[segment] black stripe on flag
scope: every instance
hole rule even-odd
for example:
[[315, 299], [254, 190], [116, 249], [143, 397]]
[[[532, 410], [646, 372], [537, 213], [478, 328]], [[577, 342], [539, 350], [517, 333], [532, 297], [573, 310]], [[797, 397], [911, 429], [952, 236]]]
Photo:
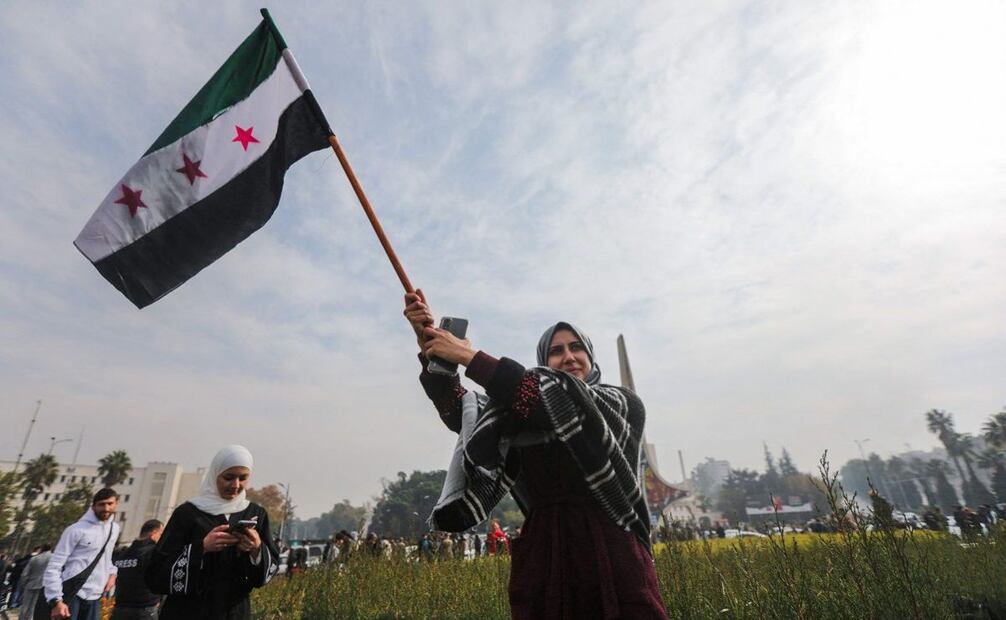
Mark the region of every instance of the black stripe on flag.
[[139, 308], [147, 306], [185, 282], [264, 225], [273, 214], [280, 200], [286, 170], [294, 163], [311, 152], [329, 147], [328, 132], [319, 122], [307, 92], [289, 105], [280, 117], [276, 138], [265, 154], [229, 182], [199, 202], [195, 203], [129, 245], [94, 263], [97, 271]]

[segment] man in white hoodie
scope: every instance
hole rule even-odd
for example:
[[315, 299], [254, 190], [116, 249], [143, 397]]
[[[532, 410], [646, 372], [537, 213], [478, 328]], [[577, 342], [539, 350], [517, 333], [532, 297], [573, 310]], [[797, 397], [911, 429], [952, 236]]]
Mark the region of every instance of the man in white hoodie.
[[[48, 564], [43, 579], [45, 597], [50, 606], [52, 619], [89, 620], [98, 620], [100, 616], [100, 598], [114, 587], [117, 570], [112, 561], [112, 553], [119, 535], [119, 528], [114, 519], [118, 498], [117, 492], [110, 488], [103, 488], [94, 495], [91, 508], [76, 522], [64, 530]], [[63, 600], [64, 594], [63, 582], [88, 570], [91, 571], [81, 587], [70, 600]]]

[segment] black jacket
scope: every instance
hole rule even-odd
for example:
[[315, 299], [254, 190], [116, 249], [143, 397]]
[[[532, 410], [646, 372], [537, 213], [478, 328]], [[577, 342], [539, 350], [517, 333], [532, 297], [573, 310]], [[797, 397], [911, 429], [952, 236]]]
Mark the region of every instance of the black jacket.
[[216, 526], [228, 523], [224, 516], [205, 513], [187, 501], [175, 509], [153, 554], [146, 572], [147, 583], [153, 591], [168, 594], [160, 610], [159, 620], [248, 620], [252, 617], [249, 596], [251, 589], [265, 585], [278, 569], [279, 552], [272, 540], [266, 510], [252, 502], [244, 511], [230, 515], [229, 522], [234, 525], [238, 520], [257, 518], [256, 529], [262, 542], [260, 562], [253, 564], [248, 555], [239, 553], [235, 546], [213, 553], [203, 553], [202, 543], [206, 534]]
[[155, 546], [154, 542], [148, 539], [142, 539], [133, 541], [130, 547], [113, 558], [113, 564], [118, 568], [118, 574], [116, 582], [116, 606], [123, 608], [138, 608], [149, 607], [159, 604], [160, 596], [151, 592], [145, 581], [145, 572]]

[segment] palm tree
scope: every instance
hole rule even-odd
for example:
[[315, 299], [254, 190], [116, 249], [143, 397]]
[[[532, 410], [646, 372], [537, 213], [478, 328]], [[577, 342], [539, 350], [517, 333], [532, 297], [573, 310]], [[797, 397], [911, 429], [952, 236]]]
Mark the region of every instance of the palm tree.
[[19, 542], [25, 519], [30, 512], [33, 501], [44, 488], [52, 484], [58, 475], [59, 467], [55, 458], [50, 454], [41, 454], [40, 456], [27, 462], [24, 470], [20, 475], [20, 481], [19, 485], [23, 492], [24, 503], [18, 515], [15, 531], [16, 540]]
[[132, 469], [131, 460], [125, 450], [116, 450], [99, 459], [99, 475], [101, 475], [103, 485], [107, 487], [111, 487], [121, 483], [125, 480]]
[[1001, 412], [991, 415], [983, 426], [983, 430], [984, 438], [992, 445], [1000, 449], [1006, 449], [1006, 407]]
[[16, 495], [18, 487], [18, 476], [12, 472], [0, 472], [0, 539], [6, 536], [11, 523], [12, 514], [13, 510], [11, 505], [11, 501]]
[[992, 487], [992, 492], [1000, 501], [1006, 498], [1006, 463], [1004, 463], [1003, 453], [996, 449], [988, 446], [984, 451], [978, 453], [976, 460], [978, 466], [991, 471]]
[[965, 463], [969, 476], [973, 480], [977, 480], [975, 472], [972, 463], [972, 459], [977, 455], [974, 436], [970, 434], [964, 433], [957, 436], [956, 441], [958, 453]]
[[26, 500], [32, 500], [46, 487], [54, 482], [59, 470], [55, 457], [50, 454], [44, 454], [26, 463], [24, 471], [21, 475], [21, 485]]
[[888, 459], [886, 466], [886, 472], [893, 477], [892, 486], [897, 493], [891, 498], [895, 503], [902, 502], [901, 510], [916, 509], [922, 505], [922, 499], [914, 483], [913, 474], [904, 460], [895, 456]]
[[936, 503], [946, 511], [959, 503], [957, 492], [947, 479], [946, 474], [947, 467], [946, 462], [940, 459], [932, 459], [925, 464], [927, 475], [935, 481], [935, 495]]
[[956, 441], [959, 453], [965, 464], [970, 477], [970, 484], [965, 489], [965, 499], [968, 504], [975, 506], [994, 503], [994, 497], [978, 477], [972, 465], [972, 459], [977, 456], [974, 436], [967, 434], [959, 434]]
[[927, 506], [934, 506], [938, 505], [938, 501], [930, 483], [930, 474], [927, 468], [927, 464], [921, 459], [917, 457], [913, 457], [907, 470], [908, 473], [919, 481], [924, 493]]
[[967, 489], [968, 481], [960, 464], [958, 440], [959, 436], [954, 429], [952, 414], [934, 409], [926, 413], [927, 424], [928, 430], [936, 434], [954, 463], [962, 482], [962, 489]]

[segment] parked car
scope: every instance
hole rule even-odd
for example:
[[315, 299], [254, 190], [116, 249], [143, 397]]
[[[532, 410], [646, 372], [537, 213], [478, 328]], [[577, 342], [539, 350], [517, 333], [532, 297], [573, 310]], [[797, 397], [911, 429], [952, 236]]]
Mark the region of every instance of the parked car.
[[899, 524], [904, 524], [911, 529], [923, 529], [924, 527], [922, 520], [918, 514], [911, 512], [893, 511], [892, 516], [893, 520]]
[[311, 544], [306, 546], [308, 553], [306, 565], [309, 568], [320, 565], [323, 561], [324, 545], [320, 544]]
[[753, 538], [766, 538], [766, 535], [758, 532], [734, 529], [725, 529], [725, 538], [744, 538], [748, 537]]

